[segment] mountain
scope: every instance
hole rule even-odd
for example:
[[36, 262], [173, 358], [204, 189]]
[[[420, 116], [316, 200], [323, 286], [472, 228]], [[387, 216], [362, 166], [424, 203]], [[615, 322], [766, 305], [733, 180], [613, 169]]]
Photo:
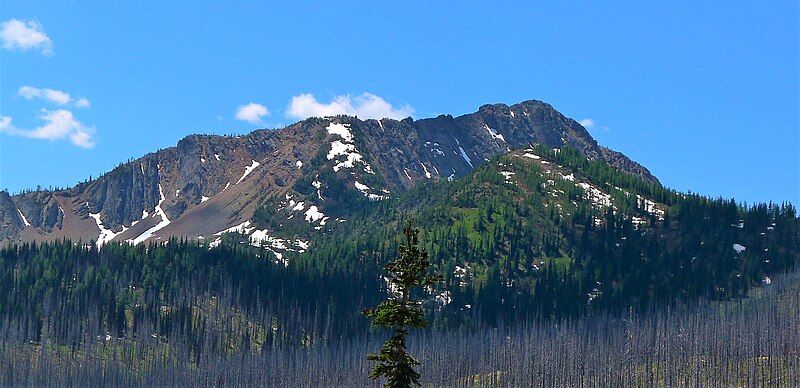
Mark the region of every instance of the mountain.
[[[742, 361], [758, 371], [765, 353], [790, 362], [793, 348], [777, 345], [798, 342], [773, 328], [791, 327], [797, 309], [787, 288], [800, 261], [800, 219], [792, 204], [744, 204], [679, 192], [664, 187], [641, 166], [596, 144], [581, 126], [536, 100], [510, 106], [488, 105], [471, 115], [420, 120], [361, 120], [351, 117], [312, 118], [276, 131], [259, 130], [242, 137], [189, 136], [173, 147], [122, 165], [99, 178], [57, 192], [0, 193], [2, 234], [13, 243], [0, 245], [0, 361], [0, 384], [30, 375], [31, 364], [42, 382], [117, 381], [121, 384], [201, 381], [250, 381], [308, 374], [295, 368], [299, 360], [324, 379], [302, 381], [352, 381], [328, 371], [365, 370], [363, 354], [379, 345], [361, 312], [392, 295], [383, 266], [397, 257], [402, 229], [410, 219], [421, 229], [419, 240], [441, 282], [416, 292], [431, 328], [419, 344], [436, 337], [437, 349], [484, 366], [485, 342], [507, 341], [508, 359], [524, 360], [530, 352], [516, 346], [531, 338], [559, 337], [541, 349], [562, 343], [623, 341], [619, 354], [640, 354], [641, 363], [616, 365], [625, 377], [651, 368], [654, 356], [635, 351], [652, 348], [656, 326], [694, 319], [714, 334], [713, 324], [740, 328], [750, 325], [754, 334], [771, 330], [759, 353], [733, 354], [714, 365], [732, 365], [731, 376], [741, 376]], [[516, 370], [503, 361], [482, 371], [469, 367], [445, 371], [442, 385], [480, 375], [501, 382], [500, 370], [526, 377], [517, 381], [503, 373], [501, 385], [530, 380], [525, 364]], [[729, 299], [730, 315], [712, 313], [672, 314]], [[696, 371], [694, 359], [709, 356], [701, 351], [684, 354], [676, 370]], [[727, 328], [725, 333], [746, 340], [733, 348], [753, 350], [752, 336]], [[686, 346], [686, 328], [676, 327], [674, 349]], [[464, 338], [480, 338], [479, 345], [464, 347]], [[793, 366], [777, 362], [775, 374]], [[304, 353], [325, 347], [334, 353]], [[761, 302], [739, 303], [760, 294]]]
[[[175, 236], [211, 241], [227, 230], [249, 231], [256, 243], [267, 241], [278, 250], [302, 251], [315, 230], [327, 229], [332, 221], [346, 221], [353, 210], [353, 192], [371, 200], [382, 200], [399, 194], [425, 181], [459, 179], [495, 156], [535, 144], [555, 148], [572, 147], [589, 159], [601, 161], [650, 182], [658, 182], [647, 169], [621, 154], [599, 145], [579, 123], [566, 117], [545, 102], [532, 100], [509, 106], [503, 104], [483, 105], [477, 112], [457, 117], [446, 115], [420, 120], [364, 120], [346, 116], [311, 118], [278, 130], [257, 130], [245, 136], [190, 135], [178, 142], [177, 146], [155, 152], [121, 165], [96, 179], [87, 181], [65, 190], [25, 192], [13, 195], [0, 191], [0, 241], [95, 240], [102, 244], [111, 241], [147, 242]], [[271, 203], [272, 212], [289, 214], [288, 222], [272, 222], [270, 230], [255, 228], [252, 216], [266, 203]], [[297, 220], [305, 221], [311, 228], [301, 228]]]
[[[169, 353], [229, 357], [230, 347], [265, 352], [272, 347], [301, 346], [350, 338], [368, 332], [361, 310], [378, 304], [388, 292], [383, 265], [397, 257], [401, 230], [409, 218], [422, 229], [420, 241], [443, 281], [418, 293], [434, 329], [463, 329], [599, 315], [626, 316], [668, 305], [746, 297], [800, 263], [800, 220], [792, 204], [759, 204], [744, 206], [734, 201], [681, 193], [587, 156], [574, 147], [553, 148], [539, 144], [492, 156], [460, 178], [451, 180], [418, 177], [416, 183], [403, 189], [380, 179], [373, 159], [327, 157], [331, 149], [346, 148], [350, 132], [358, 140], [356, 127], [320, 118], [324, 126], [318, 135], [327, 140], [331, 130], [337, 137], [314, 158], [305, 158], [302, 168], [316, 166], [288, 185], [258, 198], [248, 218], [229, 219], [223, 229], [197, 241], [164, 237], [149, 245], [110, 241], [98, 248], [66, 240], [0, 246], [0, 329], [25, 345], [47, 340], [103, 347], [115, 340], [148, 341], [153, 346], [169, 345]], [[288, 161], [289, 172], [299, 169]], [[247, 177], [259, 173], [257, 165]]]

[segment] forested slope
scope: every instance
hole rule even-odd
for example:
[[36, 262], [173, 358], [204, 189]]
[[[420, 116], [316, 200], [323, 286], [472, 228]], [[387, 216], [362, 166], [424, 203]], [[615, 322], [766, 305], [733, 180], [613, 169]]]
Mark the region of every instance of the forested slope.
[[[451, 333], [421, 341], [417, 351], [433, 365], [454, 355], [425, 353], [428, 347], [462, 353], [475, 347], [507, 346], [489, 359], [467, 357], [451, 375], [437, 369], [425, 369], [440, 384], [476, 377], [515, 385], [531, 378], [520, 364], [498, 364], [563, 347], [566, 353], [553, 353], [553, 359], [532, 360], [537, 379], [553, 379], [552, 373], [569, 373], [566, 355], [574, 353], [573, 366], [615, 368], [626, 375], [593, 375], [597, 382], [642, 381], [688, 377], [683, 366], [643, 345], [651, 341], [672, 341], [674, 321], [688, 317], [659, 314], [669, 308], [698, 301], [737, 300], [762, 292], [785, 299], [744, 304], [759, 313], [731, 310], [715, 317], [692, 315], [700, 326], [685, 329], [707, 334], [725, 318], [747, 330], [749, 325], [768, 325], [764, 349], [747, 342], [723, 355], [688, 354], [684, 357], [714, 357], [733, 373], [729, 362], [749, 362], [749, 372], [762, 352], [779, 352], [780, 371], [795, 366], [795, 355], [773, 341], [797, 341], [777, 330], [778, 324], [797, 329], [796, 308], [779, 313], [777, 307], [793, 294], [773, 294], [773, 278], [796, 268], [800, 221], [792, 204], [760, 204], [745, 206], [732, 201], [683, 194], [623, 172], [569, 148], [553, 149], [540, 146], [511, 152], [491, 159], [462, 179], [420, 184], [396, 197], [378, 202], [344, 189], [331, 200], [348, 206], [351, 217], [308, 240], [308, 249], [287, 253], [278, 261], [270, 243], [254, 247], [251, 233], [281, 221], [268, 200], [254, 212], [253, 227], [224, 233], [211, 243], [175, 239], [146, 245], [61, 241], [6, 245], [0, 251], [0, 383], [70, 381], [80, 384], [99, 381], [167, 384], [213, 378], [246, 383], [269, 377], [276, 386], [302, 376], [312, 383], [326, 384], [360, 377], [363, 350], [377, 345], [364, 339], [368, 329], [360, 310], [375, 305], [386, 293], [381, 267], [396, 255], [401, 227], [410, 217], [423, 231], [422, 240], [444, 282], [423, 294], [433, 330]], [[604, 340], [613, 352], [640, 352], [638, 358], [593, 361], [599, 350], [585, 345]], [[638, 338], [634, 349], [611, 344], [627, 330]], [[607, 325], [632, 314], [638, 317], [631, 326]], [[303, 366], [309, 357], [320, 365], [322, 375]], [[702, 338], [719, 351], [725, 337]], [[598, 327], [608, 327], [607, 337], [586, 337]], [[563, 342], [559, 330], [572, 330], [574, 342]], [[514, 328], [503, 343], [498, 326]], [[736, 345], [738, 334], [719, 331]], [[449, 348], [438, 341], [448, 341], [469, 349]], [[539, 339], [543, 348], [519, 345]], [[681, 336], [672, 349], [686, 347]], [[653, 377], [641, 368], [661, 370]]]
[[494, 158], [462, 180], [421, 185], [396, 200], [362, 204], [362, 216], [335, 226], [332, 232], [311, 241], [314, 249], [294, 259], [293, 266], [315, 273], [348, 273], [369, 271], [387, 261], [397, 250], [397, 234], [405, 217], [413, 218], [424, 230], [423, 238], [434, 262], [445, 277], [444, 284], [433, 292], [443, 325], [459, 325], [477, 317], [486, 322], [575, 317], [598, 311], [621, 311], [630, 307], [643, 308], [702, 297], [721, 298], [741, 297], [750, 287], [763, 284], [771, 274], [793, 268], [798, 258], [799, 220], [792, 204], [760, 204], [745, 206], [732, 201], [678, 193], [653, 182], [631, 176], [600, 162], [589, 160], [573, 150], [537, 147]]

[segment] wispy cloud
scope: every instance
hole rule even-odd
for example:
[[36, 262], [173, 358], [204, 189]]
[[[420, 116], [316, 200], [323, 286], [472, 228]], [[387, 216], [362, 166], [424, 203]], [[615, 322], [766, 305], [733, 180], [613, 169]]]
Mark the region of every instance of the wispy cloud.
[[248, 122], [252, 124], [262, 124], [262, 117], [268, 116], [270, 113], [268, 109], [263, 105], [256, 103], [250, 103], [248, 104], [239, 106], [236, 111], [235, 117], [239, 120]]
[[91, 106], [91, 102], [88, 99], [84, 98], [80, 98], [75, 102], [75, 106], [81, 108], [87, 108]]
[[69, 110], [61, 109], [53, 111], [43, 110], [40, 117], [45, 123], [38, 127], [31, 129], [24, 129], [15, 127], [12, 122], [12, 118], [8, 116], [0, 117], [0, 132], [15, 136], [54, 141], [61, 140], [68, 140], [75, 145], [84, 148], [92, 148], [96, 143], [93, 137], [95, 130], [78, 121]]
[[18, 49], [24, 51], [34, 49], [38, 50], [44, 55], [48, 56], [53, 54], [52, 47], [53, 43], [49, 36], [46, 35], [41, 24], [34, 20], [25, 20], [11, 19], [0, 24], [0, 39], [2, 39], [2, 48], [9, 50], [13, 50]]
[[583, 127], [587, 129], [591, 129], [594, 128], [595, 124], [594, 120], [589, 118], [585, 118], [579, 121], [579, 122]]
[[585, 118], [579, 121], [579, 122], [582, 126], [588, 130], [592, 130], [599, 129], [608, 132], [611, 130], [608, 127], [604, 126], [598, 126], [594, 119], [589, 118]]
[[88, 108], [91, 104], [89, 100], [85, 98], [74, 99], [69, 93], [60, 90], [45, 88], [40, 88], [29, 86], [22, 86], [18, 91], [18, 95], [23, 98], [30, 100], [35, 99], [41, 99], [60, 105], [66, 105], [72, 103], [77, 107], [82, 108]]
[[381, 97], [368, 93], [364, 93], [358, 96], [346, 95], [335, 96], [329, 103], [320, 103], [313, 94], [302, 94], [292, 97], [286, 113], [288, 117], [300, 119], [311, 117], [323, 117], [344, 114], [366, 118], [380, 119], [384, 118], [399, 119], [411, 116], [415, 110], [407, 104], [399, 108], [395, 108]]

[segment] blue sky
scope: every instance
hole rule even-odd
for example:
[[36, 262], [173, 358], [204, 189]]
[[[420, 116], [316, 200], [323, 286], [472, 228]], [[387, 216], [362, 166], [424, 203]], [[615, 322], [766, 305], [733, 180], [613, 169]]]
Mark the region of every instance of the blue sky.
[[744, 201], [800, 201], [800, 12], [797, 2], [667, 2], [505, 3], [426, 2], [395, 4], [368, 2], [227, 5], [222, 2], [114, 3], [3, 0], [0, 16], [3, 43], [0, 54], [0, 188], [14, 192], [39, 185], [69, 186], [92, 175], [96, 177], [119, 163], [171, 145], [189, 133], [245, 133], [255, 128], [283, 126], [312, 111], [337, 108], [362, 113], [401, 115], [413, 112], [414, 118], [472, 112], [485, 103], [542, 99], [576, 120], [592, 119], [591, 133], [603, 144], [621, 151], [645, 165], [669, 187]]

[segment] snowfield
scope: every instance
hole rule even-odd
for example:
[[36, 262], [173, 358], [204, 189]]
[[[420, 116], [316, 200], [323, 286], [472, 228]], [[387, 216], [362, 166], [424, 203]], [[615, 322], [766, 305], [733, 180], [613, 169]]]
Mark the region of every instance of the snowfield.
[[[336, 160], [336, 164], [332, 167], [336, 173], [343, 168], [354, 168], [357, 162], [361, 164], [366, 173], [375, 174], [371, 167], [364, 159], [357, 149], [354, 143], [354, 137], [349, 128], [349, 124], [330, 123], [326, 129], [329, 134], [339, 136], [342, 140], [334, 140], [331, 144], [331, 149], [326, 156], [328, 160]], [[343, 161], [341, 157], [345, 157]]]

